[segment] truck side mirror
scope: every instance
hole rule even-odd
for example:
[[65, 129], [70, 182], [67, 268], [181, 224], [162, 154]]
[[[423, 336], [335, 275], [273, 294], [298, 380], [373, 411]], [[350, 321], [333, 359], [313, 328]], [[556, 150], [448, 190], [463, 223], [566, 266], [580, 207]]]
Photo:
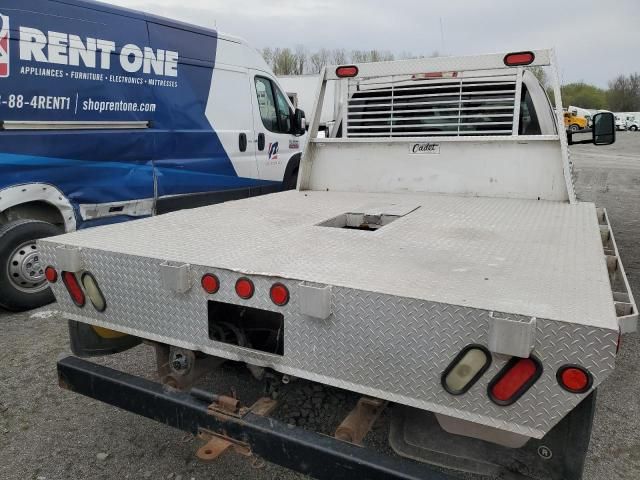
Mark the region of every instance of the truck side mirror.
[[294, 120], [293, 124], [294, 126], [293, 133], [297, 135], [303, 135], [306, 131], [306, 120], [304, 111], [300, 109], [296, 108], [294, 115]]
[[598, 145], [609, 145], [614, 143], [616, 134], [615, 122], [615, 118], [613, 114], [609, 112], [602, 112], [594, 115], [593, 120], [593, 128], [592, 132], [593, 144]]
[[610, 145], [614, 143], [616, 137], [615, 116], [610, 112], [598, 112], [592, 118], [592, 126], [591, 128], [592, 136], [591, 140], [579, 140], [577, 141], [573, 139], [573, 132], [570, 130], [567, 131], [568, 145], [584, 144], [605, 145]]

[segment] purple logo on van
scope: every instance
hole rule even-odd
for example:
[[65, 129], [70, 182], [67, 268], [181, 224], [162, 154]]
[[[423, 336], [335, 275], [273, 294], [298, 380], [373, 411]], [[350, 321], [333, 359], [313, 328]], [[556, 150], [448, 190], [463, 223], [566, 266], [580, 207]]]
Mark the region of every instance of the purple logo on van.
[[268, 160], [277, 160], [278, 158], [279, 145], [278, 142], [274, 142], [269, 144], [268, 155]]

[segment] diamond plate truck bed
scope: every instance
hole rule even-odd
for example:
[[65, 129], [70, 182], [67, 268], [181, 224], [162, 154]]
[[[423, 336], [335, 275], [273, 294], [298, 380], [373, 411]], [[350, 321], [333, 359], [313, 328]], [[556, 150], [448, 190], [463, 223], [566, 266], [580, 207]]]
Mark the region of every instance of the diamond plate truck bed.
[[[278, 371], [539, 439], [585, 396], [561, 390], [554, 375], [561, 365], [579, 363], [592, 373], [594, 388], [614, 369], [618, 326], [596, 209], [591, 203], [574, 204], [534, 200], [466, 197], [420, 193], [388, 194], [345, 192], [292, 191], [63, 235], [39, 242], [46, 264], [58, 265], [60, 247], [80, 249], [81, 269], [94, 273], [109, 306], [102, 314], [87, 306], [81, 309], [75, 306], [60, 281], [53, 285], [61, 309], [68, 318], [223, 357], [269, 367]], [[488, 343], [494, 318], [506, 318], [519, 322], [536, 321], [532, 353], [543, 360], [543, 375], [519, 401], [507, 408], [492, 403], [486, 393], [488, 383], [511, 357], [496, 353], [488, 371], [464, 396], [450, 396], [441, 386], [441, 374], [463, 346]], [[199, 288], [199, 279], [208, 272], [218, 275], [221, 285], [215, 300], [284, 313], [284, 355], [273, 355], [211, 340], [207, 332], [208, 295]], [[300, 287], [304, 282], [331, 288], [331, 315], [324, 320], [300, 314]], [[162, 287], [161, 264], [189, 265], [190, 288], [183, 294]], [[348, 213], [388, 216], [394, 220], [375, 230], [341, 229], [339, 218]], [[269, 287], [275, 280], [286, 284], [292, 300], [282, 308], [269, 301]], [[234, 282], [243, 275], [253, 279], [257, 293], [249, 300], [240, 300], [234, 291]]]

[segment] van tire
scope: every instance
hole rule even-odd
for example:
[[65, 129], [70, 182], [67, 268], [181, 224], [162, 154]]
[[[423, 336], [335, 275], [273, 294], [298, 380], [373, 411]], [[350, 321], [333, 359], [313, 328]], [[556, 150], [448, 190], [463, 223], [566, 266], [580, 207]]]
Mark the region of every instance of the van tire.
[[[54, 301], [54, 297], [44, 278], [44, 265], [40, 264], [39, 256], [35, 247], [35, 240], [60, 234], [62, 230], [58, 227], [47, 222], [37, 220], [21, 219], [0, 226], [0, 306], [11, 311], [23, 311], [42, 306]], [[28, 270], [32, 266], [36, 267], [32, 270]]]

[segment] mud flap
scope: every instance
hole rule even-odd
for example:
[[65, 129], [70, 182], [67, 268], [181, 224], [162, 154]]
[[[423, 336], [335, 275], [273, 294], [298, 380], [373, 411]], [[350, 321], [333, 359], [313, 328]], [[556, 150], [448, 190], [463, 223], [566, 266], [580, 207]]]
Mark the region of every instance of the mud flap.
[[70, 343], [72, 352], [79, 357], [90, 357], [107, 355], [124, 351], [136, 346], [141, 343], [141, 339], [136, 337], [74, 321], [69, 320], [69, 327]]
[[389, 439], [392, 449], [401, 456], [450, 469], [506, 479], [577, 480], [581, 478], [590, 437], [595, 407], [596, 394], [593, 392], [562, 420], [541, 440], [531, 439], [521, 448], [509, 448], [481, 440], [448, 433], [441, 429], [434, 413], [397, 405], [393, 409]]

